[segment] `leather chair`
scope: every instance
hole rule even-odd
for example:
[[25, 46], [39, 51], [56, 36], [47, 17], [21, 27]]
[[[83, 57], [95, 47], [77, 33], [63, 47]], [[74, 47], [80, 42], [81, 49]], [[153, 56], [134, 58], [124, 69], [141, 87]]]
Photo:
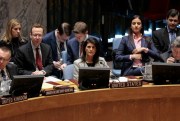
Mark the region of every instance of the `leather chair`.
[[63, 73], [63, 79], [66, 80], [73, 79], [74, 65], [75, 64], [69, 64], [71, 65], [68, 65], [64, 68]]
[[65, 50], [61, 52], [62, 62], [65, 63], [67, 62], [67, 58], [68, 54], [67, 56], [67, 50], [66, 52]]

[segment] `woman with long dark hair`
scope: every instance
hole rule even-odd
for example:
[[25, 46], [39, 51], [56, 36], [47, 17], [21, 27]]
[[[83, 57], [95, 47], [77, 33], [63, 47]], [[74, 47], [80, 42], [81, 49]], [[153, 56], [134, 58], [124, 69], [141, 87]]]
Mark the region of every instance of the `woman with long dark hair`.
[[144, 71], [144, 68], [142, 68], [145, 64], [146, 63], [150, 62], [151, 58], [156, 60], [160, 59], [159, 53], [158, 52], [150, 38], [151, 37], [145, 37], [144, 35], [143, 22], [142, 18], [138, 15], [134, 15], [130, 22], [129, 34], [128, 36], [124, 36], [122, 39], [115, 57], [116, 61], [119, 61], [123, 63], [121, 69], [122, 70], [121, 75], [124, 76], [130, 76], [128, 75], [135, 76], [141, 76]]

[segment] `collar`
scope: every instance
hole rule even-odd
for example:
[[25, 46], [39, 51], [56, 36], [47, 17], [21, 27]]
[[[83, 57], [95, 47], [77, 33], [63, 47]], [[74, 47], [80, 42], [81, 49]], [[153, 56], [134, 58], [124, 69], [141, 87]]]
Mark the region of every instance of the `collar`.
[[133, 39], [138, 41], [142, 39], [142, 33], [138, 38], [133, 32]]
[[[37, 49], [36, 48], [32, 43], [32, 40], [31, 43], [31, 45], [33, 50]], [[39, 44], [38, 48], [41, 49], [40, 45]]]
[[177, 31], [177, 28], [173, 29], [170, 29], [167, 25], [167, 29], [168, 33], [173, 33]]

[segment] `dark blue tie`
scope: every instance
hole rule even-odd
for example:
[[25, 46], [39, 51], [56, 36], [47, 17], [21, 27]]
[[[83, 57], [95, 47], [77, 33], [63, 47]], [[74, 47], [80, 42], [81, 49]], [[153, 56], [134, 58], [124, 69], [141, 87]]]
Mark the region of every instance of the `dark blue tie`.
[[176, 39], [176, 35], [174, 30], [171, 30], [170, 33], [170, 43], [174, 43], [172, 42]]
[[65, 50], [64, 47], [64, 43], [62, 42], [60, 42], [60, 50], [61, 52]]

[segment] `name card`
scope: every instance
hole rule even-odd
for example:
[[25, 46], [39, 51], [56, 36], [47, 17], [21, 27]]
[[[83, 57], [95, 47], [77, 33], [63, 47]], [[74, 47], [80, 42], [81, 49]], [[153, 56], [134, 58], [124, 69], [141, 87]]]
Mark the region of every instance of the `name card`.
[[74, 87], [64, 87], [60, 88], [56, 88], [52, 89], [42, 90], [42, 92], [41, 92], [43, 96], [47, 96], [61, 94], [70, 93], [74, 92]]
[[119, 88], [132, 87], [138, 87], [142, 86], [142, 81], [140, 80], [136, 81], [132, 81], [124, 82], [111, 82], [110, 84], [110, 88]]
[[16, 96], [10, 96], [12, 95], [5, 96], [0, 98], [0, 105], [11, 104], [9, 103], [17, 102], [29, 99], [27, 97], [27, 93], [22, 94], [24, 95]]

